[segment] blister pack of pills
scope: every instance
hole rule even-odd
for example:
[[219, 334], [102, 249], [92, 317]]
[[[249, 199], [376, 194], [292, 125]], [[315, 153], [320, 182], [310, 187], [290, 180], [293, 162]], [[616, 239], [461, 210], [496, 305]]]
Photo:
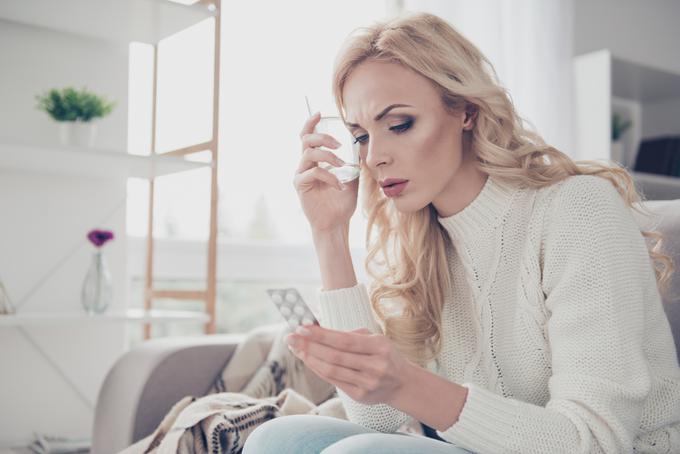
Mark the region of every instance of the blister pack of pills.
[[299, 292], [294, 288], [285, 288], [283, 289], [267, 289], [267, 292], [279, 311], [290, 326], [294, 328], [300, 325], [311, 324], [319, 324], [313, 313], [303, 299]]

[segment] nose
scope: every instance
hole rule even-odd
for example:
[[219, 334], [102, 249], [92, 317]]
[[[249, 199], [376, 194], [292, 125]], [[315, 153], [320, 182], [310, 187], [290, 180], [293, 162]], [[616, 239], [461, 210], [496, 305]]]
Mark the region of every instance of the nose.
[[367, 146], [367, 150], [365, 158], [365, 164], [371, 169], [376, 169], [380, 166], [386, 165], [392, 161], [392, 159], [385, 145], [374, 139], [371, 139]]

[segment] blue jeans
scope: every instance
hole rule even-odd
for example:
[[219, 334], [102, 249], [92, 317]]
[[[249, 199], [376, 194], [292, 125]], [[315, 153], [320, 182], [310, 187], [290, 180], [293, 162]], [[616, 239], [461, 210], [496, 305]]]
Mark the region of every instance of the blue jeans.
[[378, 432], [348, 421], [331, 417], [315, 415], [291, 415], [272, 419], [256, 428], [246, 441], [242, 454], [354, 454], [471, 454], [468, 451], [449, 443], [425, 437], [399, 433], [387, 434]]

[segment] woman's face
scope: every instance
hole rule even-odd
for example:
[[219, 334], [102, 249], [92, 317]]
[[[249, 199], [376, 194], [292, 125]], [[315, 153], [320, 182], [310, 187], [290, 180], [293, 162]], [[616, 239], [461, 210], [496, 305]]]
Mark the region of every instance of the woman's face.
[[439, 93], [428, 79], [397, 63], [366, 61], [357, 66], [351, 73], [344, 86], [343, 97], [347, 124], [360, 147], [360, 155], [375, 180], [382, 186], [388, 179], [407, 180], [406, 184], [382, 189], [391, 199], [400, 212], [414, 212], [432, 203], [442, 217], [454, 214], [464, 208], [480, 191], [486, 176], [478, 170], [472, 153], [463, 151], [463, 131], [472, 127], [472, 119], [466, 119], [465, 112], [453, 113], [445, 110]]

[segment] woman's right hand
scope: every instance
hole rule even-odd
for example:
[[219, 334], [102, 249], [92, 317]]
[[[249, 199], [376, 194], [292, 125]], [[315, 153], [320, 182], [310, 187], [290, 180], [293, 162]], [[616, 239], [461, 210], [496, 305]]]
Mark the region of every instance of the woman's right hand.
[[318, 166], [318, 162], [327, 162], [334, 165], [343, 163], [332, 152], [318, 148], [322, 146], [331, 149], [338, 148], [335, 141], [330, 135], [313, 132], [320, 119], [319, 112], [308, 119], [305, 123], [300, 134], [302, 154], [299, 166], [294, 177], [294, 184], [304, 212], [311, 226], [313, 232], [321, 233], [331, 231], [341, 227], [348, 226], [351, 217], [356, 209], [359, 178], [345, 184], [345, 190], [335, 175]]

